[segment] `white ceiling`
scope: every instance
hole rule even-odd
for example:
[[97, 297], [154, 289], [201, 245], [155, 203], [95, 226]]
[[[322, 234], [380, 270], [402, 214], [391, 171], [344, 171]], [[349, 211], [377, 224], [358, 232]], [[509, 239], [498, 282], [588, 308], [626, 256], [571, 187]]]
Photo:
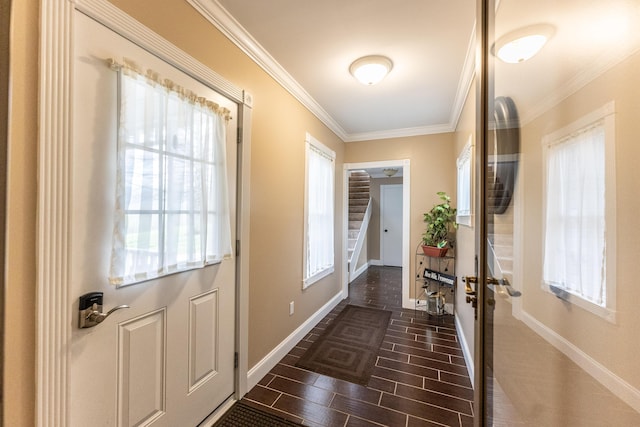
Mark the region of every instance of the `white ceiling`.
[[[187, 0], [346, 142], [454, 131], [474, 73], [475, 0]], [[496, 13], [495, 32], [497, 37], [532, 24], [546, 23], [555, 27], [555, 33], [545, 48], [533, 58], [520, 64], [506, 64], [496, 60], [494, 67], [494, 96], [510, 96], [516, 103], [522, 124], [532, 120], [615, 65], [640, 49], [640, 2], [634, 0], [564, 0], [560, 3], [555, 0], [501, 0]], [[395, 64], [388, 77], [376, 86], [362, 86], [349, 74], [349, 65], [359, 57], [372, 54], [387, 55]]]
[[[345, 141], [376, 139], [390, 137], [454, 131], [472, 77], [473, 67], [467, 58], [475, 21], [475, 0], [321, 0], [193, 0], [219, 18], [221, 6], [229, 13], [227, 27], [235, 21], [237, 31], [246, 31], [244, 35], [233, 34], [234, 38], [241, 39], [247, 50], [259, 50], [251, 53], [269, 66], [271, 61], [275, 62], [271, 73], [285, 72], [275, 77], [303, 93], [297, 95], [306, 103], [312, 103], [312, 110]], [[373, 54], [388, 56], [394, 63], [393, 70], [380, 84], [364, 87], [349, 74], [349, 65], [360, 57]]]

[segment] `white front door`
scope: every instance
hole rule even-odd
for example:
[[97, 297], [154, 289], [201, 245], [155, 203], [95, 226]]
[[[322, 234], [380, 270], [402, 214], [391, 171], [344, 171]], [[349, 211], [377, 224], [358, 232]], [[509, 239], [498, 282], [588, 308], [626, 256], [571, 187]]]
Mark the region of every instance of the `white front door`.
[[234, 393], [235, 285], [235, 258], [222, 263], [118, 288], [108, 283], [115, 207], [117, 114], [117, 74], [106, 65], [105, 58], [128, 58], [145, 68], [151, 68], [177, 83], [230, 109], [232, 117], [227, 126], [228, 193], [231, 212], [231, 241], [235, 243], [236, 189], [236, 151], [237, 105], [115, 33], [78, 12], [74, 12], [73, 96], [71, 189], [70, 272], [71, 281], [70, 294], [75, 299], [89, 292], [103, 292], [104, 311], [123, 304], [131, 307], [115, 312], [94, 328], [80, 329], [73, 318], [71, 345], [68, 349], [70, 364], [70, 426], [148, 426], [195, 426]]
[[385, 266], [391, 266], [402, 267], [402, 234], [403, 186], [401, 185], [381, 185], [381, 243], [382, 261]]

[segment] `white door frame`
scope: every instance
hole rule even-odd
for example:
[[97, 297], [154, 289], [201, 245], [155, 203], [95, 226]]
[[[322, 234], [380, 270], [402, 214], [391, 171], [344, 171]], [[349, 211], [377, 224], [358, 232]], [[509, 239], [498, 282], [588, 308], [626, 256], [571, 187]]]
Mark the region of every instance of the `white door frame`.
[[242, 255], [236, 259], [237, 274], [236, 349], [239, 355], [239, 365], [236, 371], [235, 398], [247, 393], [248, 342], [249, 202], [250, 130], [252, 97], [230, 83], [191, 56], [180, 50], [105, 0], [41, 0], [40, 43], [38, 190], [37, 271], [37, 301], [34, 307], [37, 329], [36, 340], [36, 426], [68, 425], [70, 403], [68, 397], [70, 359], [68, 354], [71, 335], [77, 321], [77, 295], [70, 295], [69, 286], [70, 243], [67, 235], [71, 227], [71, 169], [72, 101], [74, 12], [78, 10], [93, 18], [186, 73], [207, 84], [239, 105], [241, 144], [238, 160], [238, 239], [243, 242]]
[[409, 297], [410, 287], [410, 278], [409, 274], [410, 266], [410, 256], [412, 252], [410, 249], [410, 193], [411, 189], [410, 170], [410, 159], [404, 159], [402, 160], [392, 160], [357, 163], [345, 163], [343, 166], [343, 232], [342, 251], [343, 255], [342, 260], [342, 292], [343, 298], [348, 297], [348, 287], [349, 283], [348, 276], [348, 201], [349, 197], [348, 190], [349, 186], [348, 179], [350, 170], [358, 169], [381, 168], [402, 168], [403, 172], [403, 188], [402, 255], [402, 306], [405, 308], [412, 308]]

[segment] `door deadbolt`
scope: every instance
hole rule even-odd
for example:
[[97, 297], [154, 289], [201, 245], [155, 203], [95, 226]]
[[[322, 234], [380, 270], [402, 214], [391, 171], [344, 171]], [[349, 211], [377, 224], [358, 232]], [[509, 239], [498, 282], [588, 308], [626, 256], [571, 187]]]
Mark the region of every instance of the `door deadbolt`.
[[103, 296], [103, 292], [91, 292], [81, 296], [79, 299], [79, 328], [88, 328], [96, 326], [103, 321], [114, 312], [120, 309], [129, 308], [129, 305], [120, 305], [113, 308], [105, 313], [102, 312]]

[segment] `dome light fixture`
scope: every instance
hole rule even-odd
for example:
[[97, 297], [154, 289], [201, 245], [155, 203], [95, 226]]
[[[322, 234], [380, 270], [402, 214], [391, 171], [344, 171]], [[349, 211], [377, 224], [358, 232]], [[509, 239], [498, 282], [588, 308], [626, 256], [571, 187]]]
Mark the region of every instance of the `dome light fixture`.
[[521, 63], [535, 56], [544, 46], [554, 33], [555, 29], [552, 25], [546, 24], [538, 24], [519, 29], [506, 34], [498, 39], [492, 48], [492, 53], [506, 63]]
[[379, 55], [373, 55], [360, 58], [352, 63], [349, 68], [350, 73], [361, 83], [365, 85], [373, 85], [383, 80], [393, 67], [392, 61], [387, 57]]

